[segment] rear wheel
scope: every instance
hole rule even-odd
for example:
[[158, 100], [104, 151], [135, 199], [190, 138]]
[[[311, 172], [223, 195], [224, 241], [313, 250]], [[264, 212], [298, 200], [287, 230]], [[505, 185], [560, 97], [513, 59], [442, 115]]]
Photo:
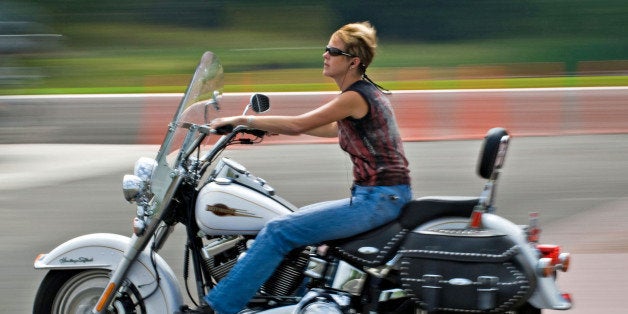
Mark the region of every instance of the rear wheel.
[[513, 311], [507, 313], [518, 314], [541, 314], [541, 309], [536, 308], [529, 303], [526, 302], [523, 306], [520, 307]]
[[[524, 305], [520, 307], [515, 310], [513, 310], [505, 312], [505, 314], [541, 314], [541, 309], [536, 308], [530, 304], [529, 303], [525, 303]], [[459, 312], [439, 311], [436, 313], [441, 314], [452, 314], [461, 313]], [[429, 312], [420, 310], [419, 313], [422, 314], [426, 314]]]
[[[108, 270], [96, 269], [90, 269], [86, 270], [78, 270], [68, 271], [54, 270], [49, 272], [42, 281], [35, 298], [33, 310], [33, 314], [67, 314], [90, 313], [96, 304], [109, 281], [110, 273]], [[140, 293], [134, 286], [130, 286], [127, 292], [121, 294], [112, 302], [113, 310], [109, 313], [133, 313], [138, 314], [146, 312]]]

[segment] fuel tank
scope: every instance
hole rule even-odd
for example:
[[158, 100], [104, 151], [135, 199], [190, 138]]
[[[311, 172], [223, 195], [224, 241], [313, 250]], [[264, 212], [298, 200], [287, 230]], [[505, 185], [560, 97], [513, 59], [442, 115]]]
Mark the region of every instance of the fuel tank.
[[208, 235], [220, 235], [243, 234], [256, 235], [268, 221], [276, 217], [288, 214], [296, 210], [296, 207], [276, 195], [274, 189], [267, 184], [263, 179], [256, 177], [235, 161], [223, 157], [212, 172], [208, 181], [199, 192], [195, 206], [196, 220], [201, 231]]

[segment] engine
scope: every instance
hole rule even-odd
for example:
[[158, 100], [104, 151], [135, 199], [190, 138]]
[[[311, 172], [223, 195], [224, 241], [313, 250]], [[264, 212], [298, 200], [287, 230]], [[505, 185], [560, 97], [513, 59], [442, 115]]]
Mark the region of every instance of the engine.
[[264, 294], [272, 296], [290, 296], [294, 294], [299, 287], [305, 277], [304, 273], [309, 262], [309, 256], [308, 251], [304, 251], [297, 249], [286, 256], [283, 261], [266, 283], [264, 283], [260, 291]]
[[213, 238], [204, 246], [202, 250], [204, 265], [209, 274], [217, 281], [219, 281], [224, 278], [236, 263], [240, 255], [246, 251], [246, 239], [241, 236], [225, 236], [223, 237]]
[[[236, 263], [241, 254], [245, 254], [247, 246], [247, 239], [242, 236], [226, 236], [212, 239], [203, 247], [203, 254], [204, 264], [208, 272], [216, 281], [220, 281], [226, 276]], [[309, 250], [303, 250], [297, 249], [287, 255], [284, 260], [271, 277], [261, 287], [260, 292], [262, 295], [275, 296], [290, 296], [294, 294], [299, 286], [303, 282], [305, 270], [309, 261]]]

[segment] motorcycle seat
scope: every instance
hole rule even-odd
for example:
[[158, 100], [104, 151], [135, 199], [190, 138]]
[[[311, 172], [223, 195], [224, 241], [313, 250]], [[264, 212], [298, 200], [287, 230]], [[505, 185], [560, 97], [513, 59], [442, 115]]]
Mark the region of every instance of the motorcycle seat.
[[479, 197], [460, 197], [449, 196], [445, 197], [424, 197], [410, 201], [403, 207], [398, 219], [404, 228], [413, 229], [423, 223], [434, 219], [448, 216], [459, 217], [470, 217], [475, 207], [479, 202]]
[[469, 217], [480, 199], [476, 197], [432, 197], [419, 198], [411, 201], [404, 205], [398, 218], [384, 225], [352, 237], [334, 240], [327, 243], [331, 252], [359, 267], [374, 267], [382, 265], [392, 258], [408, 233], [425, 222], [442, 217]]

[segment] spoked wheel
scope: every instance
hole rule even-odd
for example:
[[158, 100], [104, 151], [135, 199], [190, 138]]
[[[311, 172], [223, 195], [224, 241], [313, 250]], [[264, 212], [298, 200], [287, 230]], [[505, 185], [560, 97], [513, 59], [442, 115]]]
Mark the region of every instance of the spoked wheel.
[[[92, 310], [96, 304], [109, 281], [110, 272], [108, 270], [96, 269], [91, 270], [69, 271], [50, 271], [43, 280], [39, 288], [35, 299], [33, 311], [34, 314], [42, 314], [46, 313], [55, 314], [67, 314], [92, 313]], [[126, 313], [145, 314], [146, 312], [141, 296], [135, 287], [131, 286], [126, 292], [116, 298], [112, 304], [114, 310], [109, 313]]]

